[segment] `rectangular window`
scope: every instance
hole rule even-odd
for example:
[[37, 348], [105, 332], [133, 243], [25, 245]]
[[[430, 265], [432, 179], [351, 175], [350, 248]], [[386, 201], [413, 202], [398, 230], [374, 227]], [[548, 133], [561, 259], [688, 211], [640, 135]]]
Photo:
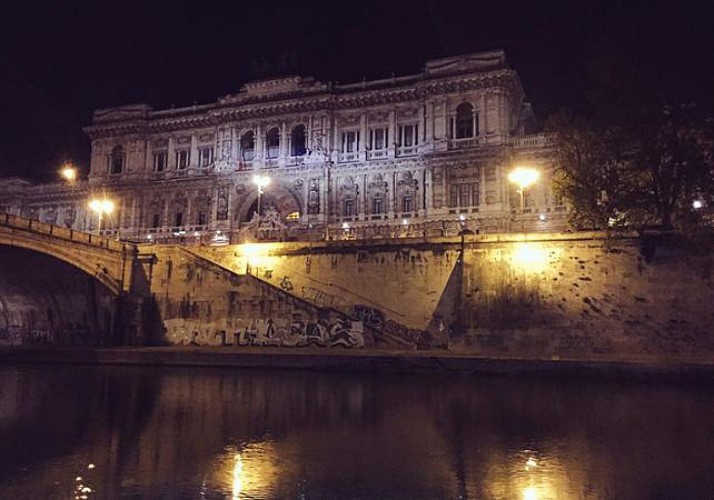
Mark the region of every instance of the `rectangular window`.
[[383, 150], [388, 148], [388, 128], [376, 128], [371, 130], [370, 131], [370, 149], [374, 151], [378, 151]]
[[178, 227], [183, 226], [183, 213], [181, 212], [177, 212], [175, 215], [175, 226]]
[[160, 227], [160, 214], [154, 214], [152, 220], [152, 226], [153, 228], [157, 228]]
[[449, 197], [449, 208], [464, 207], [478, 207], [479, 203], [479, 183], [464, 183], [462, 184], [454, 184], [450, 186]]
[[188, 168], [189, 164], [190, 156], [190, 150], [180, 150], [176, 151], [176, 165], [177, 169], [184, 169]]
[[383, 200], [380, 196], [380, 198], [374, 198], [372, 201], [372, 214], [376, 214], [375, 215], [384, 213], [383, 212]]
[[409, 124], [407, 125], [401, 125], [399, 128], [399, 145], [405, 147], [409, 147], [418, 145], [418, 124]]
[[111, 174], [118, 174], [122, 173], [123, 169], [124, 162], [124, 158], [123, 154], [116, 154], [111, 157], [110, 163], [111, 161]]
[[359, 131], [347, 131], [342, 133], [342, 153], [349, 153], [356, 152], [359, 147]]
[[206, 167], [213, 162], [214, 147], [203, 147], [198, 150], [199, 160], [199, 167]]
[[198, 225], [206, 225], [207, 223], [207, 216], [206, 212], [199, 212], [198, 217]]
[[459, 186], [457, 185], [452, 185], [450, 186], [449, 207], [453, 208], [458, 207], [458, 200]]
[[344, 200], [344, 206], [343, 215], [346, 217], [350, 217], [354, 215], [354, 200], [348, 199], [349, 200]]
[[160, 151], [154, 152], [153, 159], [153, 167], [155, 172], [161, 172], [165, 170], [167, 166], [168, 155], [166, 151]]
[[470, 205], [470, 184], [463, 184], [459, 186], [459, 206], [466, 207]]
[[402, 200], [402, 211], [405, 212], [412, 212], [413, 210], [413, 201], [411, 196], [404, 196]]

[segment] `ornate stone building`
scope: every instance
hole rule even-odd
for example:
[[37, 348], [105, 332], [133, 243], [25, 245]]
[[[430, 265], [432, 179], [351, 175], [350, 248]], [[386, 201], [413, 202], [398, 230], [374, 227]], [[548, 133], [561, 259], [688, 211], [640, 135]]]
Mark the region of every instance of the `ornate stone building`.
[[[503, 50], [428, 61], [420, 74], [340, 85], [294, 76], [251, 82], [243, 86], [238, 94], [224, 96], [213, 103], [158, 111], [143, 104], [97, 110], [85, 131], [92, 141], [89, 179], [72, 184], [30, 185], [17, 179], [0, 182], [0, 208], [79, 229], [96, 229], [97, 219], [87, 210], [87, 199], [98, 196], [113, 199], [118, 209], [105, 218], [103, 229], [139, 241], [173, 239], [225, 240], [426, 237], [456, 235], [461, 229], [484, 232], [561, 229], [564, 224], [564, 209], [550, 191], [548, 149], [542, 135], [530, 135], [534, 120], [517, 73], [508, 66]], [[541, 170], [540, 181], [521, 195], [506, 179], [509, 171], [522, 163]], [[260, 190], [255, 176], [269, 177], [269, 184]]]

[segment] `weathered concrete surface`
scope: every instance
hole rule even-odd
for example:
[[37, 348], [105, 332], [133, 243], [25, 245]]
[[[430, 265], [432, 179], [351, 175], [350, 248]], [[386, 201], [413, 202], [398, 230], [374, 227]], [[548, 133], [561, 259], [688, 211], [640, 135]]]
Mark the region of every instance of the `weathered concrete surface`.
[[[265, 332], [269, 320], [283, 330], [276, 338], [286, 338], [297, 303], [314, 315], [326, 310], [349, 317], [358, 330], [373, 333], [365, 336], [365, 346], [376, 346], [384, 333], [409, 341], [413, 347], [427, 348], [439, 346], [489, 357], [509, 357], [519, 359], [637, 360], [640, 356], [665, 360], [673, 356], [691, 360], [711, 359], [714, 355], [714, 323], [711, 242], [690, 240], [680, 235], [657, 235], [608, 238], [595, 232], [557, 235], [513, 235], [505, 237], [470, 237], [464, 244], [464, 262], [459, 261], [460, 241], [384, 245], [318, 245], [276, 244], [195, 249], [190, 253], [214, 262], [222, 269], [233, 271], [234, 280], [256, 278], [229, 300], [228, 289], [207, 295], [197, 288], [190, 295], [215, 305], [234, 301], [233, 317], [225, 307], [208, 321], [209, 317], [199, 317], [206, 333], [199, 338], [202, 345], [221, 343], [214, 331], [240, 332], [250, 320]], [[166, 325], [180, 324], [164, 307]], [[174, 343], [191, 340], [172, 333], [168, 340]], [[179, 280], [171, 288], [180, 293], [184, 284]], [[185, 257], [186, 271], [197, 268]], [[166, 258], [177, 250], [164, 248]], [[186, 322], [182, 328], [193, 328]]]
[[[622, 361], [705, 363], [714, 358], [714, 296], [712, 239], [669, 234], [607, 238], [604, 234], [576, 233], [543, 235], [470, 236], [462, 243], [459, 239], [370, 244], [362, 242], [306, 244], [291, 243], [189, 248], [165, 246], [142, 247], [142, 254], [155, 253], [154, 258], [142, 260], [146, 287], [150, 289], [157, 305], [147, 321], [155, 344], [217, 346], [324, 347], [414, 349], [446, 349], [482, 358], [533, 360]], [[23, 285], [25, 296], [44, 285], [37, 281]], [[17, 280], [3, 286], [18, 288]]]
[[180, 247], [154, 247], [156, 262], [149, 271], [152, 291], [156, 298], [158, 317], [164, 330], [154, 339], [155, 343], [211, 345], [251, 345], [286, 346], [361, 347], [366, 344], [375, 345], [378, 341], [369, 329], [334, 309], [317, 307], [290, 293], [245, 273], [239, 274], [200, 257]]
[[714, 359], [714, 282], [712, 274], [712, 247], [710, 242], [691, 240], [680, 235], [662, 234], [643, 237], [607, 240], [597, 235], [592, 239], [477, 245], [466, 250], [461, 330], [458, 347], [490, 355], [548, 359], [559, 358], [592, 359], [603, 356], [609, 359], [637, 359], [640, 355], [663, 359], [682, 357], [690, 359]]
[[409, 245], [315, 245], [307, 247], [291, 244], [240, 245], [229, 247], [196, 249], [195, 253], [239, 274], [248, 274], [318, 308], [335, 310], [390, 338], [402, 339], [412, 345], [427, 334], [433, 344], [445, 345], [446, 329], [445, 324], [453, 322], [455, 298], [458, 293], [458, 284], [453, 277], [459, 255], [458, 249], [453, 245], [418, 243]]

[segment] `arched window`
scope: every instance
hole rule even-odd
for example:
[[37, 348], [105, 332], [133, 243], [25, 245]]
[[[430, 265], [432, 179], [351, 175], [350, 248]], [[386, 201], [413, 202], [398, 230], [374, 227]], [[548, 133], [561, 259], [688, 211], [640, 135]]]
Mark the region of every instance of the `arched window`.
[[305, 155], [306, 151], [306, 130], [304, 125], [298, 125], [292, 129], [291, 136], [291, 156], [297, 157]]
[[278, 157], [280, 141], [280, 136], [278, 128], [274, 127], [266, 133], [266, 148], [267, 158], [272, 159]]
[[470, 138], [474, 136], [474, 115], [473, 106], [469, 103], [462, 103], [456, 109], [455, 132], [455, 139]]
[[119, 174], [123, 171], [125, 155], [122, 146], [118, 145], [112, 149], [110, 157], [110, 172], [113, 174]]
[[241, 157], [243, 161], [250, 161], [254, 159], [255, 155], [255, 137], [253, 131], [249, 131], [244, 133], [241, 137], [240, 143], [241, 151]]

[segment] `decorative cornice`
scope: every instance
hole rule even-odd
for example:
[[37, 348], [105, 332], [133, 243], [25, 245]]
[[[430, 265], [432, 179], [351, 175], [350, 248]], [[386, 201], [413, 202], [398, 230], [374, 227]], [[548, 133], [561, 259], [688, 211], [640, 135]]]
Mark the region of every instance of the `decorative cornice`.
[[[83, 128], [91, 140], [129, 134], [144, 134], [214, 126], [233, 121], [268, 118], [295, 113], [305, 113], [357, 109], [388, 104], [419, 102], [448, 93], [477, 90], [492, 89], [516, 93], [520, 98], [524, 95], [517, 72], [505, 66], [500, 66], [468, 71], [470, 58], [464, 56], [464, 64], [460, 65], [468, 70], [436, 72], [418, 75], [338, 86], [317, 84], [296, 91], [277, 93], [240, 94], [219, 99], [216, 103], [169, 110], [152, 111], [148, 106], [140, 105], [96, 111], [92, 125]], [[455, 64], [460, 58], [447, 58], [443, 63]], [[266, 89], [272, 88], [268, 83], [264, 84]], [[294, 79], [286, 79], [289, 84]]]

